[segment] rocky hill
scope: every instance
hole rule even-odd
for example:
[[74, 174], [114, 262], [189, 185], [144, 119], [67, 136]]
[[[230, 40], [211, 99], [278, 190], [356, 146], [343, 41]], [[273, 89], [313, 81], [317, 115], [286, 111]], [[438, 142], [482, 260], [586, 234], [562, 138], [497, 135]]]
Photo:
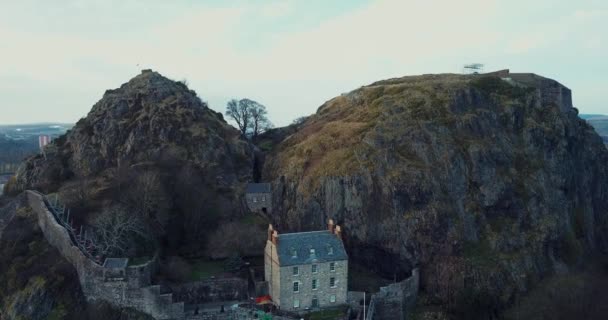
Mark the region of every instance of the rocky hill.
[[[123, 211], [139, 213], [149, 238], [156, 239], [171, 252], [187, 255], [204, 255], [209, 230], [214, 230], [222, 221], [231, 219], [244, 211], [239, 197], [245, 182], [250, 181], [252, 176], [253, 154], [251, 145], [240, 138], [238, 131], [225, 122], [222, 115], [213, 111], [183, 83], [172, 81], [153, 71], [146, 70], [115, 90], [107, 90], [102, 99], [95, 104], [87, 116], [83, 118], [69, 131], [46, 148], [45, 155], [38, 155], [27, 160], [17, 172], [16, 181], [6, 187], [13, 193], [32, 188], [47, 193], [56, 193], [72, 210], [76, 224], [94, 225], [106, 211], [117, 206]], [[149, 254], [152, 249], [135, 247], [128, 250], [127, 255]]]
[[450, 308], [485, 309], [490, 314], [513, 302], [518, 293], [525, 292], [549, 274], [563, 272], [581, 265], [588, 254], [608, 251], [608, 152], [592, 127], [578, 117], [572, 105], [570, 90], [555, 81], [532, 74], [510, 74], [494, 75], [423, 75], [380, 81], [337, 97], [325, 103], [292, 134], [273, 147], [264, 165], [264, 180], [274, 181], [273, 220], [284, 229], [305, 230], [322, 228], [327, 218], [333, 217], [343, 226], [351, 260], [392, 279], [405, 276], [413, 266], [420, 266], [422, 286], [430, 300]]

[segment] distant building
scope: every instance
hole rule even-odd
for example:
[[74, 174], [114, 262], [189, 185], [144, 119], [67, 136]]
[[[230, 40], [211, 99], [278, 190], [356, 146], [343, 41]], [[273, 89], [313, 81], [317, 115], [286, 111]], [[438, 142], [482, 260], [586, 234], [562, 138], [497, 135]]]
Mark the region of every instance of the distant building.
[[332, 219], [328, 224], [328, 230], [320, 231], [280, 234], [270, 225], [268, 231], [268, 238], [265, 249], [265, 279], [268, 283], [269, 291], [273, 303], [281, 309], [294, 312], [339, 306], [347, 302], [348, 257], [342, 239], [341, 226], [335, 226]]
[[51, 142], [51, 137], [48, 135], [39, 135], [39, 147], [42, 152], [43, 148]]
[[272, 202], [271, 183], [248, 183], [246, 191], [246, 200], [248, 208], [253, 212], [264, 213], [264, 214], [272, 212]]

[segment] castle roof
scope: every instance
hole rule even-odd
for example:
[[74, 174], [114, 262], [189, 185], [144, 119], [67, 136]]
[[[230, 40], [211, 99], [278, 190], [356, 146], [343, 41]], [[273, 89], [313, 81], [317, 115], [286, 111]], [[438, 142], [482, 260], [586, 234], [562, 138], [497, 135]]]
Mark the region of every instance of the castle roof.
[[348, 257], [342, 241], [339, 237], [328, 230], [318, 231], [278, 234], [277, 251], [279, 259], [279, 265], [284, 266], [308, 264], [315, 262], [326, 262], [347, 260]]
[[247, 186], [246, 193], [270, 193], [271, 191], [271, 184], [269, 183], [249, 183]]

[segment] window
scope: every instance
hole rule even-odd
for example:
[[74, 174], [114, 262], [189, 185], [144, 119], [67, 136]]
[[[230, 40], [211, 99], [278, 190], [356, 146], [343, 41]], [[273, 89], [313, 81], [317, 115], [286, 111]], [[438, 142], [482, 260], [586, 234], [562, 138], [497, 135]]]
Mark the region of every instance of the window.
[[330, 297], [330, 301], [331, 303], [335, 303], [336, 301], [336, 297], [335, 295], [331, 295]]
[[317, 279], [312, 279], [312, 290], [317, 290]]
[[336, 263], [332, 262], [328, 265], [330, 266], [330, 271], [333, 272], [335, 271], [335, 264]]
[[299, 268], [297, 267], [293, 267], [293, 275], [295, 276], [299, 275]]
[[328, 255], [333, 255], [333, 248], [332, 246], [329, 246], [327, 247]]
[[319, 306], [318, 298], [317, 297], [313, 297], [312, 300], [312, 308], [318, 308]]
[[292, 256], [292, 258], [297, 258], [297, 250], [295, 248], [291, 248]]
[[300, 306], [300, 302], [297, 298], [296, 300], [295, 298], [293, 307], [295, 308], [299, 308]]
[[312, 264], [311, 271], [313, 273], [317, 273], [317, 266], [316, 264]]
[[315, 254], [315, 249], [313, 248], [310, 249], [310, 254], [313, 255]]
[[296, 281], [294, 282], [293, 283], [293, 291], [295, 292], [299, 292], [299, 283], [300, 282]]
[[261, 201], [264, 202], [265, 202], [266, 198], [265, 196], [262, 196]]
[[257, 203], [257, 197], [253, 197], [253, 202], [256, 203]]
[[335, 279], [336, 278], [332, 277], [330, 279], [330, 286], [331, 288], [335, 288], [336, 286]]

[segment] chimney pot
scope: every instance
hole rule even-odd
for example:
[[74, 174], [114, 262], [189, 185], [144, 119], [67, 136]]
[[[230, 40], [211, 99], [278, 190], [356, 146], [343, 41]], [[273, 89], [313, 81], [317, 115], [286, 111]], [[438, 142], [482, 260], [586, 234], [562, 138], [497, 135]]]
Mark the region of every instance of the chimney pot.
[[333, 219], [329, 219], [328, 222], [328, 230], [332, 233], [334, 233], [335, 228], [335, 224]]
[[268, 240], [271, 241], [272, 241], [272, 236], [274, 229], [272, 224], [269, 224], [268, 229]]
[[275, 229], [272, 234], [272, 243], [276, 245], [278, 244], [278, 233]]
[[337, 237], [341, 239], [342, 239], [342, 231], [341, 226], [337, 225], [335, 228], [335, 232], [334, 232]]

